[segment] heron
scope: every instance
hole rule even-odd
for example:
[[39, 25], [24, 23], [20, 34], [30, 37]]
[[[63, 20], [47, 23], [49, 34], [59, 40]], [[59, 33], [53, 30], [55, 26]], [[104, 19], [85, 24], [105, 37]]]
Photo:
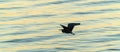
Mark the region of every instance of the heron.
[[60, 24], [60, 25], [63, 29], [60, 30], [64, 33], [72, 33], [70, 34], [75, 35], [72, 31], [75, 26], [80, 25], [80, 23], [68, 23], [68, 27]]

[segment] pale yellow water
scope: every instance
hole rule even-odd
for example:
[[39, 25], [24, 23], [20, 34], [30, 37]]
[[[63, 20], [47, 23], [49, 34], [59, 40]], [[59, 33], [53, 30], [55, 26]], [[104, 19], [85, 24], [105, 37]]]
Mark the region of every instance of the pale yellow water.
[[[120, 0], [0, 0], [0, 52], [120, 52]], [[72, 22], [82, 23], [81, 24], [81, 25], [75, 27], [73, 31], [76, 35], [66, 34], [62, 33], [59, 29], [61, 29], [60, 24], [66, 25]]]

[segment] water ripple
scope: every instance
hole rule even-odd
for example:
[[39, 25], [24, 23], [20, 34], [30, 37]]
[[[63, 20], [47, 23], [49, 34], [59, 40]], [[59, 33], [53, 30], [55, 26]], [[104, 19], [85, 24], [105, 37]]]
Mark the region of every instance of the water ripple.
[[104, 13], [118, 11], [116, 12], [120, 11], [120, 9], [103, 9], [101, 10], [97, 10], [85, 12], [75, 12], [71, 14], [75, 15], [73, 14], [77, 15], [76, 14], [82, 15], [93, 14], [91, 15], [96, 14], [103, 14]]
[[111, 4], [116, 3], [114, 4], [119, 3], [120, 3], [120, 1], [118, 0], [113, 0], [115, 1], [111, 0], [113, 1], [109, 0], [111, 1], [107, 0], [109, 1], [103, 1], [95, 2], [91, 2], [79, 4], [75, 4], [78, 6], [84, 6], [82, 5], [87, 6], [97, 6], [101, 5], [99, 6], [104, 5]]
[[64, 4], [72, 2], [82, 1], [80, 0], [62, 0], [64, 1], [60, 1], [50, 2], [42, 4], [36, 4], [32, 6], [46, 6], [54, 4], [54, 5], [59, 4]]
[[6, 19], [1, 19], [0, 21], [12, 21], [24, 19], [29, 18], [43, 18], [48, 17], [46, 18], [52, 17], [57, 15], [54, 14], [42, 14], [38, 15], [29, 15], [17, 17], [10, 17]]
[[43, 41], [53, 39], [58, 37], [62, 37], [62, 35], [54, 35], [52, 36], [42, 36], [29, 38], [20, 39], [16, 39], [4, 41], [1, 42], [5, 43], [26, 43], [30, 42]]

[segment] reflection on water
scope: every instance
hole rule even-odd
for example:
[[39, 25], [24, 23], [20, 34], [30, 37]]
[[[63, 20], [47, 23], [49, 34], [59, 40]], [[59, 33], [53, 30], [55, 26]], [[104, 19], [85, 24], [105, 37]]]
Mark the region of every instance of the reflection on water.
[[[120, 23], [119, 25], [120, 19], [120, 1], [118, 0], [75, 0], [32, 0], [18, 0], [20, 1], [12, 0], [0, 0], [0, 30], [0, 52], [120, 52], [120, 31]], [[60, 24], [66, 24], [71, 22], [77, 22], [81, 23], [81, 25], [76, 27], [73, 32], [77, 35], [66, 34], [62, 33], [58, 30], [61, 29]]]

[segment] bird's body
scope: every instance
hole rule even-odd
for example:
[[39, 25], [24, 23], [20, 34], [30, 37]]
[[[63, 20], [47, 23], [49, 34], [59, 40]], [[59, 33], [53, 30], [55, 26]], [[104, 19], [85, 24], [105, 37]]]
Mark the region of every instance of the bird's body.
[[72, 31], [74, 27], [74, 26], [79, 25], [81, 24], [79, 23], [69, 23], [68, 26], [69, 27], [67, 27], [63, 25], [60, 25], [64, 28], [60, 30], [64, 33], [70, 33], [74, 35], [75, 35]]

